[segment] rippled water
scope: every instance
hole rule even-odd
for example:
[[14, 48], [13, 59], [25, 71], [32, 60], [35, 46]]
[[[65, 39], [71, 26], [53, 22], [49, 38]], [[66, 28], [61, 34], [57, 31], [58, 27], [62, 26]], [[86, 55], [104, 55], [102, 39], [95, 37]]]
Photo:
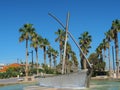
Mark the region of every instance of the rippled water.
[[22, 88], [33, 85], [39, 85], [36, 83], [32, 83], [30, 84], [20, 84], [12, 85], [4, 86], [0, 86], [0, 90], [25, 90]]
[[91, 84], [89, 89], [85, 89], [88, 90], [120, 90], [120, 81], [110, 80], [93, 80], [95, 81], [91, 81]]
[[[91, 83], [90, 88], [84, 90], [120, 90], [120, 81], [106, 80], [92, 80]], [[33, 83], [31, 84], [18, 84], [14, 85], [2, 86], [1, 85], [0, 90], [23, 90], [24, 87], [35, 85], [39, 85], [37, 83]]]

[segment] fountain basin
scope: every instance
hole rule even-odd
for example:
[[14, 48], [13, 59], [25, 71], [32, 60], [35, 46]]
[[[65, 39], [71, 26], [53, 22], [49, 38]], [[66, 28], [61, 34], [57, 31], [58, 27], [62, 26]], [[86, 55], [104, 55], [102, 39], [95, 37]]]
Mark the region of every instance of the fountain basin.
[[51, 77], [41, 78], [39, 80], [40, 86], [48, 87], [57, 88], [67, 88], [78, 89], [82, 89], [86, 88], [87, 84], [87, 70], [82, 70], [76, 73], [73, 73], [69, 74], [61, 75]]

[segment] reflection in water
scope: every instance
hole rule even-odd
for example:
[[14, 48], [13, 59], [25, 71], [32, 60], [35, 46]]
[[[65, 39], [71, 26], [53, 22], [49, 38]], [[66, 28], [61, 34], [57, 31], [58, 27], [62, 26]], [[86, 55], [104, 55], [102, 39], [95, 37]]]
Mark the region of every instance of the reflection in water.
[[27, 84], [20, 84], [10, 85], [4, 86], [0, 86], [0, 90], [25, 90], [22, 88], [26, 87], [31, 86], [35, 85], [34, 86], [38, 85], [38, 83], [31, 83]]
[[89, 89], [86, 90], [120, 90], [120, 81], [108, 80], [92, 80], [91, 83], [91, 85]]
[[[90, 85], [91, 83], [90, 88], [86, 89], [81, 89], [84, 90], [120, 90], [120, 81], [106, 80], [91, 80]], [[48, 90], [50, 89], [44, 89], [42, 86], [42, 88], [37, 84], [39, 83], [33, 83], [31, 84], [19, 84], [6, 86], [2, 86], [1, 85], [0, 90], [25, 90], [23, 88], [30, 86], [37, 86], [35, 88], [35, 89], [30, 88], [27, 90]], [[36, 88], [37, 87], [39, 86], [39, 88], [37, 89]], [[79, 90], [78, 88], [77, 90]]]

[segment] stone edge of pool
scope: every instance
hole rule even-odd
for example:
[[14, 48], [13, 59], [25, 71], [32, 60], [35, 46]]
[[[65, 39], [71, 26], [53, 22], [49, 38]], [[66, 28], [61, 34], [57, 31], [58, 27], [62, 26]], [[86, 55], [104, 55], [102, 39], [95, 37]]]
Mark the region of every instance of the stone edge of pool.
[[1, 83], [0, 82], [0, 86], [12, 85], [17, 84], [22, 84], [33, 83], [37, 83], [39, 81], [34, 80], [36, 81], [22, 81], [18, 82], [20, 81], [13, 82]]

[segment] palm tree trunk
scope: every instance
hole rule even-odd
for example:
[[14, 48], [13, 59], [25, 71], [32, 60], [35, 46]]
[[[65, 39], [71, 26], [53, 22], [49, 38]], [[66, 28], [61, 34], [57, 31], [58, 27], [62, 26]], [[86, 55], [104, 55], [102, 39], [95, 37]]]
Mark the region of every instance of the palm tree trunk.
[[34, 64], [33, 57], [33, 49], [32, 51], [32, 69]]
[[46, 47], [44, 47], [44, 65], [46, 65]]
[[[86, 69], [87, 69], [87, 65], [85, 57], [84, 57], [82, 53], [83, 59], [83, 68]], [[86, 51], [84, 53], [86, 56]]]
[[81, 69], [87, 69], [86, 64], [86, 60], [82, 53], [80, 54], [81, 60]]
[[38, 48], [35, 49], [36, 53], [36, 62], [37, 66], [36, 64], [37, 72], [37, 76], [39, 72], [38, 67]]
[[83, 68], [86, 69], [87, 69], [86, 63], [86, 59], [84, 57], [83, 60]]
[[86, 69], [86, 60], [82, 54], [80, 55], [81, 59], [81, 69]]
[[59, 47], [60, 49], [60, 64], [62, 64], [62, 48], [61, 43]]
[[55, 59], [55, 70], [56, 68], [57, 62], [56, 61], [56, 57]]
[[68, 73], [67, 72], [67, 56], [64, 63], [64, 74]]
[[53, 58], [54, 62], [53, 60], [54, 66], [55, 68], [55, 58]]
[[81, 52], [80, 51], [80, 56], [81, 60], [80, 61], [81, 65], [81, 69], [83, 69], [83, 57]]
[[51, 55], [50, 54], [50, 59], [49, 64], [50, 62], [50, 69], [52, 65]]
[[69, 64], [68, 63], [69, 59], [68, 58], [68, 54], [66, 52], [65, 64], [64, 65], [65, 71], [64, 72], [65, 74], [68, 73]]
[[112, 51], [113, 63], [113, 68], [115, 74], [115, 66], [114, 55], [114, 47], [112, 45]]
[[53, 61], [54, 65], [54, 68], [57, 73], [57, 68], [56, 67], [57, 63], [56, 60], [56, 56], [53, 56], [54, 63]]
[[26, 39], [26, 71], [25, 69], [26, 75], [26, 81], [28, 77], [28, 39]]
[[108, 43], [109, 45], [108, 50], [108, 54], [109, 66], [109, 74], [111, 77], [112, 72], [111, 74], [111, 66], [110, 53], [110, 43]]
[[116, 68], [117, 66], [116, 72], [116, 76], [118, 80], [119, 74], [119, 61], [118, 56], [119, 52], [118, 41], [118, 34], [119, 33], [115, 32], [115, 47], [116, 59]]
[[105, 55], [105, 51], [104, 49], [104, 53], [103, 57], [104, 55], [103, 59], [105, 62], [106, 53]]

